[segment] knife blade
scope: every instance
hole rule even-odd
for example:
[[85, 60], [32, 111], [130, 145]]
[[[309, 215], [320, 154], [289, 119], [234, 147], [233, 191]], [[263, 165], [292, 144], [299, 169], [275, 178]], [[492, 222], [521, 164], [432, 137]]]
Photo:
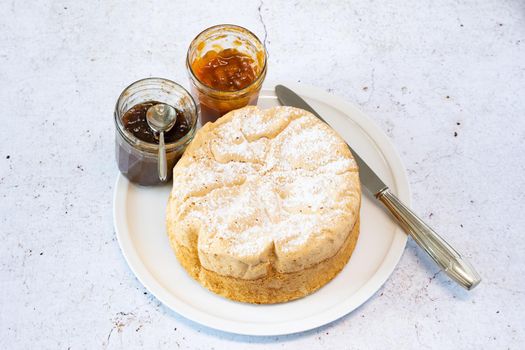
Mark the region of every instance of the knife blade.
[[[470, 290], [477, 286], [481, 280], [480, 276], [471, 264], [408, 207], [402, 203], [382, 180], [354, 150], [347, 144], [355, 159], [359, 169], [360, 180], [363, 186], [381, 203], [387, 208], [402, 228], [415, 240], [418, 245], [426, 251], [429, 255], [447, 275], [463, 287]], [[318, 113], [301, 97], [292, 90], [282, 85], [275, 86], [275, 92], [280, 103], [285, 106], [290, 106], [303, 109], [311, 113], [324, 122], [329, 125], [323, 117]]]

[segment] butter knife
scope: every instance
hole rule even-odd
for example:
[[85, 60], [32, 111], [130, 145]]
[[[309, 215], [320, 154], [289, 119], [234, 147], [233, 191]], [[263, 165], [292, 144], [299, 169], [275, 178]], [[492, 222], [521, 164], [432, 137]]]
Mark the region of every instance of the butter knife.
[[[362, 184], [371, 194], [374, 197], [386, 207], [400, 225], [416, 242], [423, 250], [427, 252], [430, 256], [447, 275], [467, 290], [471, 290], [479, 284], [481, 280], [479, 275], [471, 264], [410, 209], [397, 198], [388, 187], [355, 151], [348, 145], [358, 165], [360, 178]], [[281, 104], [287, 106], [291, 106], [307, 110], [324, 122], [326, 122], [307, 102], [294, 92], [288, 88], [282, 85], [276, 85], [275, 90], [276, 94]]]

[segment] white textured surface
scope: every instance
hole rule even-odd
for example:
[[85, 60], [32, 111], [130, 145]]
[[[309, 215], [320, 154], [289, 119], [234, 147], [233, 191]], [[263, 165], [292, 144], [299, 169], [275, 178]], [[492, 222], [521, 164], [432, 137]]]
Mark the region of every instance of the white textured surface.
[[[245, 349], [250, 344], [253, 348], [343, 349], [396, 348], [477, 348], [518, 349], [525, 341], [525, 256], [524, 229], [525, 111], [525, 4], [521, 1], [395, 1], [389, 2], [365, 1], [313, 3], [249, 2], [118, 2], [52, 2], [5, 1], [0, 3], [0, 99], [2, 106], [0, 137], [0, 272], [0, 348], [80, 349], [153, 348]], [[317, 85], [360, 105], [390, 136], [408, 168], [415, 209], [477, 265], [485, 281], [470, 294], [453, 285], [414, 244], [410, 243], [396, 271], [376, 296], [350, 315], [320, 329], [285, 337], [255, 338], [227, 334], [200, 327], [166, 309], [147, 293], [128, 269], [116, 244], [111, 215], [112, 189], [117, 170], [114, 160], [112, 111], [117, 96], [127, 84], [139, 78], [155, 75], [185, 82], [184, 55], [193, 36], [209, 25], [228, 22], [246, 26], [266, 38], [270, 55], [268, 81], [292, 80]]]

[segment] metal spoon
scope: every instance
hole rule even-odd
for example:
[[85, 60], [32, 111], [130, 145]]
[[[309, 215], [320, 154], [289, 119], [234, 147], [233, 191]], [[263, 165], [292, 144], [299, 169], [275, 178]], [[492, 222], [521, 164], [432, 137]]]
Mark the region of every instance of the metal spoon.
[[177, 114], [175, 109], [169, 105], [160, 103], [153, 106], [148, 109], [146, 115], [147, 122], [149, 126], [155, 133], [159, 133], [159, 142], [158, 165], [158, 169], [159, 179], [162, 181], [166, 181], [167, 177], [167, 164], [164, 137], [164, 132], [168, 132], [175, 124], [177, 120]]

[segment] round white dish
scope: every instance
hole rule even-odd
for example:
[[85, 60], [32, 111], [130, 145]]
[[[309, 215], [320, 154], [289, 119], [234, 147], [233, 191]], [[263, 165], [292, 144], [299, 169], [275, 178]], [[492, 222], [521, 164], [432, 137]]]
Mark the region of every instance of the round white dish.
[[[327, 324], [351, 312], [372, 296], [388, 278], [397, 264], [405, 248], [407, 236], [378, 204], [364, 192], [361, 211], [361, 228], [358, 242], [350, 261], [337, 277], [318, 291], [304, 298], [287, 303], [272, 305], [255, 305], [233, 302], [212, 293], [190, 278], [179, 263], [170, 247], [165, 228], [165, 210], [171, 184], [158, 187], [142, 187], [131, 184], [126, 178], [119, 174], [114, 191], [114, 223], [119, 245], [128, 264], [141, 283], [160, 301], [179, 314], [191, 320], [215, 329], [245, 335], [280, 335], [304, 331]], [[354, 106], [317, 88], [295, 84], [287, 84], [317, 110], [381, 177], [405, 204], [410, 205], [409, 185], [400, 159], [387, 137], [371, 120]], [[259, 106], [265, 109], [279, 104], [272, 88], [262, 90], [259, 99]]]

